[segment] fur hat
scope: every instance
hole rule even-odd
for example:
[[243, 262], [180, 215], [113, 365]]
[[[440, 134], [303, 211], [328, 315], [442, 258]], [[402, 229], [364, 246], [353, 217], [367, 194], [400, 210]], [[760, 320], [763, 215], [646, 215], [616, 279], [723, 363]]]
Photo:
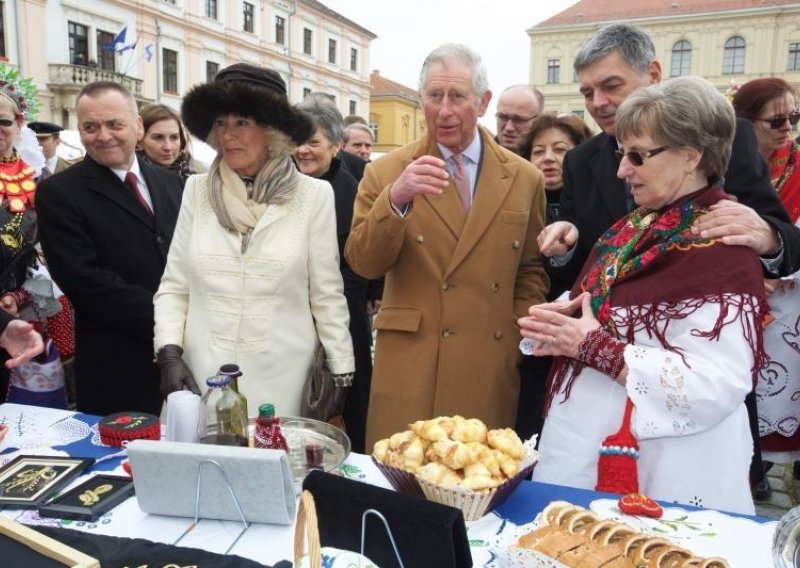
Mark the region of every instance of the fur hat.
[[289, 103], [285, 83], [278, 73], [271, 69], [258, 67], [247, 63], [237, 63], [219, 71], [212, 82], [199, 85], [191, 89], [184, 98], [181, 109], [181, 117], [188, 130], [199, 139], [206, 141], [216, 118], [230, 114], [254, 118], [260, 125], [272, 127], [286, 134], [298, 145], [303, 143], [314, 134], [314, 126], [306, 116]]

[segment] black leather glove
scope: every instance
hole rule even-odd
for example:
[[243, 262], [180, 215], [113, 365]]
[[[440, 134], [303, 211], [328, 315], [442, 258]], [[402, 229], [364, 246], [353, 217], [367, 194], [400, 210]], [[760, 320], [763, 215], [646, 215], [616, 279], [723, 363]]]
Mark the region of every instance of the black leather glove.
[[331, 417], [341, 416], [343, 413], [348, 394], [353, 380], [354, 373], [346, 373], [348, 374], [332, 375], [333, 380], [335, 385], [331, 407], [328, 415]]
[[183, 351], [181, 347], [169, 344], [162, 347], [158, 352], [156, 358], [156, 363], [160, 369], [161, 390], [162, 394], [165, 398], [172, 392], [184, 389], [187, 389], [194, 393], [199, 395], [200, 391], [191, 371], [182, 358]]

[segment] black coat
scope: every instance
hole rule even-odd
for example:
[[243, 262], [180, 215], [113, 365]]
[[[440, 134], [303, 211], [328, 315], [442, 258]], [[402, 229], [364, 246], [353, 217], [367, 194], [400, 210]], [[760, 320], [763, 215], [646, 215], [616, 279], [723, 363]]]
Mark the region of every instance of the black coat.
[[147, 212], [132, 193], [109, 168], [102, 166], [87, 156], [82, 162], [42, 182], [37, 191], [36, 207], [39, 215], [40, 238], [51, 274], [74, 305], [76, 332], [76, 386], [79, 411], [102, 415], [125, 410], [137, 410], [159, 414], [162, 400], [159, 390], [159, 373], [153, 362], [154, 315], [153, 298], [163, 272], [181, 201], [182, 183], [177, 175], [165, 169], [139, 162], [141, 171], [152, 199], [154, 216]]
[[340, 269], [344, 283], [344, 294], [347, 301], [350, 320], [349, 329], [353, 344], [356, 367], [353, 385], [349, 392], [344, 412], [344, 420], [354, 451], [364, 453], [367, 408], [369, 401], [372, 367], [371, 347], [372, 341], [370, 320], [366, 310], [369, 281], [356, 274], [347, 264], [344, 254], [344, 247], [350, 232], [358, 183], [338, 158], [333, 158], [328, 172], [320, 178], [331, 183], [334, 191], [337, 232], [340, 257]]
[[[618, 165], [614, 152], [617, 148], [615, 139], [600, 133], [567, 153], [563, 164], [564, 188], [561, 198], [561, 218], [575, 224], [579, 232], [579, 239], [575, 253], [565, 269], [570, 275], [568, 282], [574, 282], [597, 239], [615, 222], [627, 214], [625, 182], [616, 176]], [[770, 181], [768, 168], [758, 153], [752, 123], [738, 118], [729, 167], [725, 175], [725, 191], [737, 197], [738, 201], [754, 209], [780, 233], [784, 243], [784, 257], [780, 273], [787, 276], [800, 268], [800, 229], [793, 226]]]

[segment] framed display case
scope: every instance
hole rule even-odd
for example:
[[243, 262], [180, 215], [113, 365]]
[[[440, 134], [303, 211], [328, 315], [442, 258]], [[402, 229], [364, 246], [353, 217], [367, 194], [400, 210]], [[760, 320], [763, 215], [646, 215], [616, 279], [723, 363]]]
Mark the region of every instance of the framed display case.
[[54, 495], [70, 481], [83, 472], [86, 467], [94, 462], [94, 459], [53, 456], [43, 456], [21, 455], [9, 462], [0, 469], [0, 506], [24, 508], [39, 506]]
[[95, 521], [106, 512], [124, 501], [134, 493], [133, 481], [130, 477], [103, 474], [94, 476], [38, 509], [41, 517], [51, 517], [76, 520]]

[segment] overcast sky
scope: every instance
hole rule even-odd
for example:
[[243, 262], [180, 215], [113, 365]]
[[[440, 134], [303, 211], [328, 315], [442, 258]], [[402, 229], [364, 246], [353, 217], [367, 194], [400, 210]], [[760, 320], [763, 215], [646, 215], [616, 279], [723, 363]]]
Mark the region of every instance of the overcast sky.
[[320, 0], [327, 6], [372, 32], [379, 37], [371, 42], [370, 70], [380, 70], [382, 76], [414, 89], [418, 87], [419, 71], [426, 55], [434, 48], [443, 43], [452, 42], [467, 44], [479, 53], [487, 66], [490, 86], [494, 94], [483, 122], [494, 131], [495, 102], [500, 92], [507, 86], [528, 81], [530, 43], [526, 30], [572, 5], [578, 0], [406, 0], [396, 4], [399, 9], [393, 9], [392, 4], [379, 0]]

